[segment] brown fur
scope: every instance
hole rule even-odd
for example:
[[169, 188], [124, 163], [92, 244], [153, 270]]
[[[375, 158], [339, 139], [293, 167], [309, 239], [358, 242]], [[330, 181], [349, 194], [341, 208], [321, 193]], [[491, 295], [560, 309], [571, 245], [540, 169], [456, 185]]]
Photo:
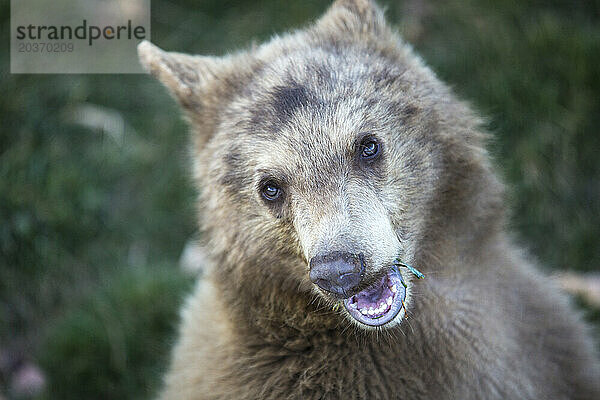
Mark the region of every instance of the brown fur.
[[[276, 38], [263, 46], [222, 58], [166, 53], [146, 42], [139, 49], [142, 63], [167, 86], [186, 112], [194, 133], [194, 172], [202, 193], [200, 197], [201, 223], [209, 242], [212, 263], [183, 310], [181, 332], [161, 399], [309, 399], [332, 398], [391, 399], [600, 399], [598, 360], [585, 327], [562, 293], [535, 269], [505, 234], [501, 184], [490, 167], [479, 119], [445, 87], [411, 50], [386, 24], [379, 8], [368, 0], [338, 0], [318, 22], [304, 30]], [[420, 267], [427, 279], [415, 282], [403, 271], [408, 286], [407, 317], [378, 329], [366, 329], [348, 316], [339, 303], [312, 284], [308, 278], [309, 260], [332, 248], [365, 253], [367, 268], [364, 288], [373, 283], [400, 252], [402, 259]], [[378, 134], [383, 144], [381, 160], [365, 166], [353, 154], [363, 132]], [[276, 179], [286, 194], [279, 202], [267, 202], [258, 194], [264, 179]]]

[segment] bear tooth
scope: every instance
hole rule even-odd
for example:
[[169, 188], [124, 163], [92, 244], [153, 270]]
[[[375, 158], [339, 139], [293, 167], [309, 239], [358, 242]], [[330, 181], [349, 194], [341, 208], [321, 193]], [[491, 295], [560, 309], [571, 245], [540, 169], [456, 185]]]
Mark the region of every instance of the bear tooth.
[[394, 284], [391, 289], [392, 292], [396, 293], [397, 289], [397, 288], [396, 284]]
[[387, 305], [391, 305], [392, 303], [392, 297], [388, 297], [386, 301]]

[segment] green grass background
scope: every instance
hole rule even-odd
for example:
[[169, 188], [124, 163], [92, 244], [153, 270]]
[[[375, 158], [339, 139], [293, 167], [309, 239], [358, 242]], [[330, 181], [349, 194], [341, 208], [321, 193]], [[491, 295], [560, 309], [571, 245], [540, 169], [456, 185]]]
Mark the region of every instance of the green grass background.
[[[158, 83], [143, 75], [9, 75], [9, 1], [0, 1], [0, 30], [3, 39], [0, 57], [0, 351], [39, 363], [47, 376], [48, 387], [41, 399], [143, 399], [155, 392], [173, 340], [178, 307], [192, 283], [176, 265], [185, 242], [195, 233], [194, 192], [189, 179], [186, 128], [174, 103]], [[441, 77], [488, 118], [488, 128], [495, 136], [491, 149], [497, 166], [510, 187], [509, 199], [515, 236], [531, 250], [548, 270], [599, 271], [600, 263], [600, 1], [423, 0], [387, 1], [387, 16]], [[152, 41], [166, 49], [205, 54], [221, 54], [302, 25], [319, 16], [329, 1], [153, 0], [152, 5]], [[102, 130], [92, 130], [69, 122], [69, 112], [81, 104], [93, 104], [119, 113], [126, 123], [123, 138], [116, 140]], [[10, 399], [9, 376], [0, 374], [0, 392]]]

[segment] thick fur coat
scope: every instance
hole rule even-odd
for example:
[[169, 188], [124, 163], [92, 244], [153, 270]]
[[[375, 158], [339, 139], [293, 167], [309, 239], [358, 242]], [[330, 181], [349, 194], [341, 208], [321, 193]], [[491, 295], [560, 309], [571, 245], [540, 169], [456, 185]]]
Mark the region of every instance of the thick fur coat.
[[[451, 92], [387, 25], [380, 9], [369, 0], [337, 0], [319, 21], [303, 30], [275, 38], [263, 45], [224, 57], [207, 57], [165, 52], [145, 41], [138, 47], [142, 63], [179, 101], [193, 130], [194, 175], [201, 192], [198, 209], [211, 263], [183, 309], [180, 334], [161, 399], [600, 399], [599, 363], [585, 325], [553, 282], [542, 276], [506, 234], [502, 186], [491, 167], [479, 118]], [[401, 311], [391, 322], [375, 327], [360, 323], [344, 306], [350, 292], [335, 296], [310, 275], [321, 254], [359, 254], [362, 271], [352, 294], [367, 292], [390, 271], [397, 257], [419, 268], [427, 277], [417, 281], [405, 267], [397, 270], [406, 285]]]

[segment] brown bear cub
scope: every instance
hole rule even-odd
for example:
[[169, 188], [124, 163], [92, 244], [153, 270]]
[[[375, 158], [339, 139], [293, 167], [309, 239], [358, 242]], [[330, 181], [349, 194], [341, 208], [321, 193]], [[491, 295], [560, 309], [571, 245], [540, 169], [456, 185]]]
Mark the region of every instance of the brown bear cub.
[[[528, 261], [506, 233], [502, 185], [491, 167], [479, 118], [439, 80], [385, 22], [382, 11], [369, 0], [338, 0], [313, 26], [275, 38], [266, 44], [224, 57], [195, 56], [165, 52], [145, 41], [138, 47], [142, 64], [168, 88], [183, 108], [193, 130], [194, 175], [200, 190], [201, 223], [211, 262], [182, 312], [183, 323], [161, 399], [600, 399], [600, 372], [594, 346], [584, 325], [563, 294]], [[425, 273], [425, 279], [418, 279], [410, 264]]]

